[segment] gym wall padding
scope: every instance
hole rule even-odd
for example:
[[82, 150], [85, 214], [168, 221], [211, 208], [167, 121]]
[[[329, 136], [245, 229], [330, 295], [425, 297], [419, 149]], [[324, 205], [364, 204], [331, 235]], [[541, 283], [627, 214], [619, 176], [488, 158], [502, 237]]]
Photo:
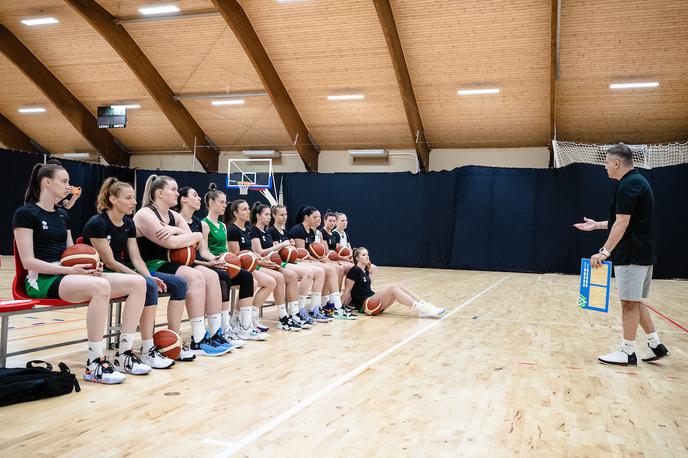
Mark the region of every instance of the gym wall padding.
[[[349, 221], [348, 235], [354, 246], [364, 245], [370, 249], [373, 261], [379, 265], [549, 273], [579, 273], [580, 259], [595, 253], [606, 239], [606, 231], [580, 232], [571, 226], [585, 216], [598, 220], [608, 219], [609, 204], [615, 183], [600, 166], [578, 164], [559, 169], [524, 169], [469, 166], [453, 170], [415, 175], [410, 173], [344, 173], [330, 174], [286, 173], [276, 177], [276, 183], [283, 183], [284, 202], [289, 208], [289, 225], [293, 224], [296, 212], [302, 205], [312, 205], [324, 212], [328, 209], [347, 213]], [[658, 263], [655, 267], [655, 278], [688, 278], [688, 241], [688, 215], [683, 209], [688, 201], [688, 164], [640, 172], [652, 183], [656, 200], [656, 232]], [[139, 203], [147, 176], [153, 173], [173, 176], [180, 186], [193, 186], [202, 196], [213, 181], [223, 190], [227, 174], [208, 174], [193, 172], [135, 170], [64, 161], [73, 184], [82, 186], [84, 193], [71, 212], [75, 237], [81, 233], [81, 227], [95, 211], [95, 197], [102, 180], [112, 174], [133, 183], [135, 174]], [[0, 159], [12, 173], [6, 180], [5, 197], [0, 205], [0, 212], [7, 224], [0, 241], [3, 254], [10, 254], [12, 235], [9, 226], [14, 209], [21, 204], [31, 167], [37, 162], [42, 162], [43, 156], [0, 149]], [[250, 191], [246, 199], [251, 204], [263, 196]], [[228, 194], [229, 200], [240, 197], [235, 189]]]

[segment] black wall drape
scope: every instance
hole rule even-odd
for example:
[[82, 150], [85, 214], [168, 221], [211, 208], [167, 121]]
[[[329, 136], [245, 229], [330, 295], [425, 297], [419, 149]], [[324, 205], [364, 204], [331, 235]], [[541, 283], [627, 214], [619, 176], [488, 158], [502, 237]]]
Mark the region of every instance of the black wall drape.
[[[559, 169], [514, 169], [470, 166], [453, 170], [415, 175], [408, 173], [348, 173], [326, 174], [288, 173], [276, 176], [276, 183], [281, 185], [291, 224], [300, 206], [313, 205], [324, 213], [327, 209], [346, 212], [350, 221], [348, 232], [353, 246], [367, 246], [375, 263], [382, 265], [531, 272], [579, 273], [580, 257], [587, 257], [596, 252], [606, 238], [606, 231], [583, 233], [571, 227], [585, 216], [598, 220], [607, 220], [609, 203], [615, 182], [608, 178], [604, 169], [596, 166], [578, 164]], [[655, 268], [655, 278], [688, 278], [688, 244], [685, 239], [688, 229], [688, 213], [682, 210], [688, 200], [688, 164], [640, 172], [652, 183], [656, 199], [656, 207], [658, 264]], [[102, 181], [112, 175], [133, 183], [136, 176], [139, 203], [149, 174], [165, 174], [175, 178], [180, 186], [193, 186], [202, 196], [213, 181], [223, 190], [227, 174], [209, 174], [193, 172], [137, 171], [64, 160], [73, 184], [83, 186], [83, 195], [71, 211], [75, 237], [80, 234], [82, 226], [95, 211], [95, 197]], [[0, 159], [9, 173], [5, 183], [5, 197], [0, 204], [0, 215], [6, 223], [0, 239], [0, 248], [5, 255], [11, 253], [11, 220], [13, 212], [23, 201], [23, 195], [32, 166], [44, 157], [0, 149]], [[251, 191], [245, 198], [251, 204], [263, 196]], [[240, 197], [235, 189], [228, 193], [229, 201]]]

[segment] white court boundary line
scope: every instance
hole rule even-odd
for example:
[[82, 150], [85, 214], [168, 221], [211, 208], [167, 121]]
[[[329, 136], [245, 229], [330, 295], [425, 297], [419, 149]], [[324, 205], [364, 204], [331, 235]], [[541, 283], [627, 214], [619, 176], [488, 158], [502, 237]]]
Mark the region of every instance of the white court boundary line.
[[440, 323], [511, 277], [508, 275], [484, 289], [439, 319], [434, 321], [361, 365], [333, 381], [312, 395], [292, 407], [234, 443], [212, 439], [205, 439], [201, 442], [208, 445], [224, 446], [228, 448], [218, 454], [215, 458], [226, 458], [245, 447], [263, 435], [272, 430], [295, 415], [299, 413], [324, 396], [362, 373], [376, 363], [382, 360]]

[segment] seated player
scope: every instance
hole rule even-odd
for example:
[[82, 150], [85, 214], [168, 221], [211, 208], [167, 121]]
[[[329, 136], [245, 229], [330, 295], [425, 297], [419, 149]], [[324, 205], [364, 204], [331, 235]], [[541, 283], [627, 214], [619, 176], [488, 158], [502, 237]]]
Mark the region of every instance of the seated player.
[[[322, 238], [322, 242], [326, 244], [327, 251], [328, 250], [336, 251], [341, 238], [334, 231], [337, 219], [336, 213], [327, 211], [324, 216], [324, 224], [320, 231]], [[343, 278], [353, 265], [354, 264], [342, 257], [335, 263], [338, 265], [340, 276], [339, 284], [341, 285]]]
[[[15, 211], [12, 224], [18, 254], [23, 266], [28, 272], [24, 286], [28, 296], [37, 299], [59, 299], [74, 303], [88, 302], [88, 311], [86, 315], [86, 323], [88, 338], [88, 358], [83, 378], [87, 381], [106, 384], [115, 384], [123, 382], [127, 376], [115, 369], [105, 356], [105, 343], [103, 337], [106, 325], [109, 302], [113, 295], [118, 296], [130, 291], [114, 290], [106, 278], [100, 274], [102, 268], [92, 269], [87, 263], [68, 267], [60, 265], [61, 256], [67, 247], [73, 245], [70, 219], [66, 209], [56, 207], [70, 192], [69, 175], [61, 165], [52, 163], [44, 165], [37, 164], [32, 171], [25, 197], [25, 204]], [[134, 304], [138, 307], [138, 313], [133, 313], [137, 320], [140, 315], [145, 295], [145, 282]]]
[[445, 309], [436, 307], [430, 303], [422, 300], [413, 292], [402, 284], [394, 284], [386, 286], [377, 292], [373, 292], [369, 272], [371, 264], [368, 255], [368, 250], [362, 246], [353, 251], [354, 266], [348, 272], [345, 282], [345, 289], [342, 300], [358, 309], [359, 313], [366, 313], [363, 307], [366, 299], [371, 298], [380, 300], [382, 312], [396, 301], [418, 311], [420, 317], [440, 317], [445, 313]]
[[[99, 213], [90, 218], [83, 230], [84, 242], [93, 246], [99, 254], [107, 271], [142, 276], [146, 283], [145, 306], [140, 320], [142, 345], [140, 361], [155, 369], [165, 369], [174, 365], [174, 361], [164, 356], [153, 343], [153, 336], [159, 291], [169, 291], [174, 298], [183, 300], [186, 293], [186, 282], [172, 275], [164, 274], [160, 277], [152, 277], [140, 255], [136, 239], [136, 229], [134, 221], [130, 216], [136, 209], [135, 191], [130, 184], [111, 177], [102, 184], [97, 200], [97, 209]], [[131, 322], [123, 321], [118, 353], [115, 358], [115, 367], [121, 372], [133, 372], [140, 362], [138, 357], [132, 353], [136, 321]]]

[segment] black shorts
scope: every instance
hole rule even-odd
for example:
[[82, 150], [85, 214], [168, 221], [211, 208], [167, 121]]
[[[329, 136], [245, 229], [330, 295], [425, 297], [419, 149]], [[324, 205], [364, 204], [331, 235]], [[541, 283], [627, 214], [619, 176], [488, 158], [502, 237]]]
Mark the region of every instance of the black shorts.
[[155, 271], [173, 275], [175, 275], [177, 271], [182, 265], [175, 263], [169, 262], [167, 262], [163, 264]]

